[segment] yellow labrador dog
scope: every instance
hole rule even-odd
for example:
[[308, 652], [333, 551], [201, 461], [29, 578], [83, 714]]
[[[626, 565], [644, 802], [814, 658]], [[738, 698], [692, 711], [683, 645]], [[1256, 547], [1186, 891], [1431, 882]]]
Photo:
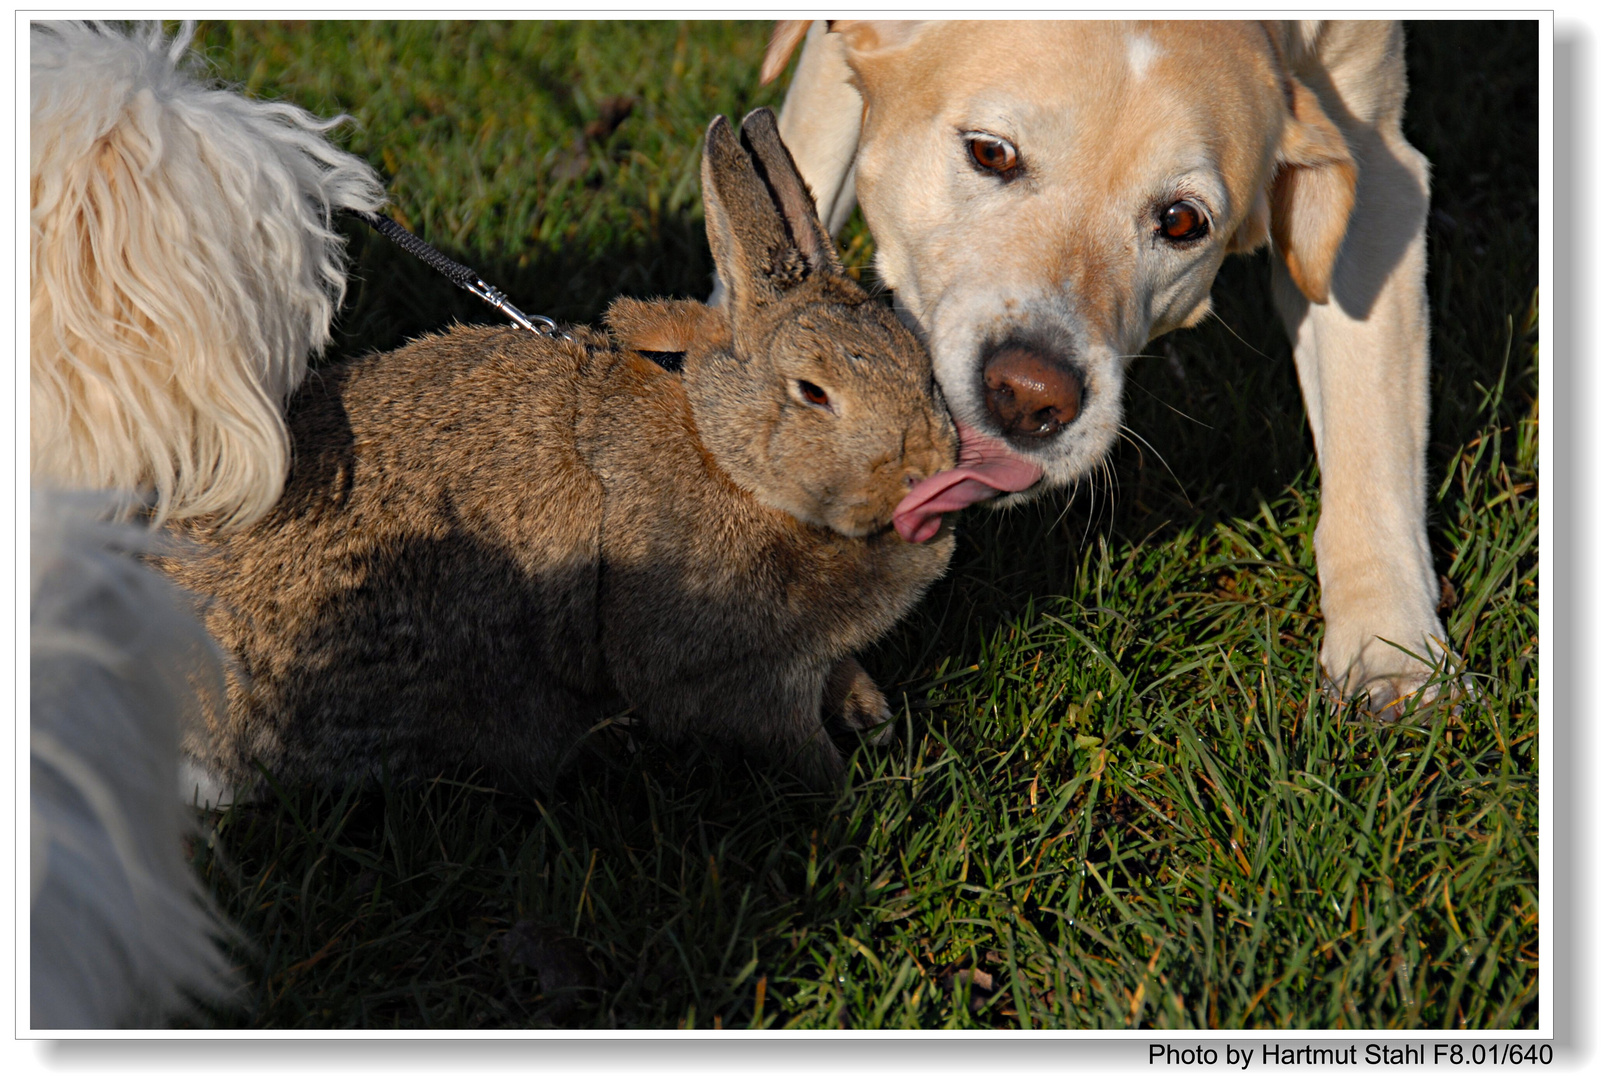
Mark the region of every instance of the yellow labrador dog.
[[920, 484], [898, 512], [898, 530], [923, 539], [941, 513], [987, 498], [1012, 499], [1076, 481], [1093, 469], [1117, 439], [1126, 362], [1152, 338], [1206, 316], [1212, 282], [1225, 256], [1271, 245], [1278, 256], [1273, 287], [1289, 332], [1322, 472], [1322, 508], [1315, 539], [1326, 628], [1321, 662], [1345, 694], [1368, 693], [1372, 710], [1392, 709], [1448, 661], [1425, 522], [1428, 337], [1424, 242], [1429, 166], [1400, 131], [1406, 90], [1401, 27], [1387, 22], [780, 22], [764, 62], [763, 81], [778, 76], [803, 38], [803, 54], [781, 116], [781, 128], [833, 235], [860, 202], [877, 245], [876, 267], [907, 317], [922, 329], [962, 437], [960, 467]]

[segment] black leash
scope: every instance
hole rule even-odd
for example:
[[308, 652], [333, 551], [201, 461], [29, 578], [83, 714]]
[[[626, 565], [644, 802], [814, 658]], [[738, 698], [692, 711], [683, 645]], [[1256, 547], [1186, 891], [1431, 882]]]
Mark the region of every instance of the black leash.
[[[501, 312], [517, 326], [544, 337], [569, 341], [574, 340], [555, 321], [545, 316], [528, 316], [510, 303], [503, 292], [486, 283], [473, 269], [450, 259], [432, 246], [386, 217], [360, 210], [348, 210], [351, 214], [470, 293]], [[677, 373], [682, 371], [685, 353], [635, 350], [667, 371]]]
[[554, 320], [542, 315], [529, 317], [509, 302], [506, 294], [485, 282], [473, 269], [448, 258], [436, 249], [387, 217], [356, 209], [350, 213], [479, 299], [501, 312], [515, 325], [541, 336], [570, 340], [571, 336], [562, 330]]

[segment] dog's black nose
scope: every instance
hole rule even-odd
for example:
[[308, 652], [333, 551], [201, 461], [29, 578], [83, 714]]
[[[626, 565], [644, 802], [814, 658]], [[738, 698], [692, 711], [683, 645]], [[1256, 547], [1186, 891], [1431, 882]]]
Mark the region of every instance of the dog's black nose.
[[987, 360], [983, 368], [985, 403], [992, 418], [1006, 436], [1049, 438], [1074, 420], [1081, 408], [1082, 389], [1080, 380], [1074, 371], [1048, 354], [1027, 345], [1011, 343], [997, 349]]

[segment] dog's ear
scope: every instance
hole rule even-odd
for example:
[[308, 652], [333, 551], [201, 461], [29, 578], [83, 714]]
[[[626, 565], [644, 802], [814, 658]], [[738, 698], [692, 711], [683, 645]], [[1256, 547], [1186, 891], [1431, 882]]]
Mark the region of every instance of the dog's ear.
[[745, 134], [752, 149], [743, 146], [725, 117], [716, 117], [707, 129], [702, 164], [703, 192], [707, 234], [730, 313], [737, 323], [756, 305], [773, 299], [806, 280], [814, 270], [839, 268], [826, 232], [818, 221], [811, 198], [779, 136], [771, 112], [759, 109], [745, 120]]
[[910, 43], [925, 22], [921, 20], [833, 20], [827, 25], [830, 31], [841, 35], [845, 44], [849, 63], [856, 69], [858, 60], [869, 60], [889, 52], [901, 49]]
[[1327, 303], [1335, 261], [1347, 230], [1355, 198], [1357, 168], [1347, 143], [1312, 91], [1297, 79], [1290, 79], [1291, 111], [1285, 120], [1270, 197], [1271, 241], [1301, 292], [1314, 303]]
[[913, 45], [923, 37], [922, 31], [930, 24], [922, 20], [832, 20], [827, 29], [840, 42], [844, 66], [851, 72], [850, 83], [864, 102], [862, 119], [866, 119], [869, 102], [878, 98], [882, 84], [889, 82], [900, 87], [904, 81], [903, 73], [909, 65], [905, 63], [913, 54]]
[[[905, 45], [923, 21], [897, 20], [827, 20], [826, 31], [842, 34], [849, 55], [865, 58]], [[812, 26], [812, 20], [779, 20], [775, 25], [762, 64], [760, 82], [765, 85], [783, 74], [795, 50]]]
[[766, 85], [780, 76], [788, 65], [791, 57], [810, 27], [813, 20], [779, 20], [775, 24], [763, 61], [760, 77], [761, 84]]

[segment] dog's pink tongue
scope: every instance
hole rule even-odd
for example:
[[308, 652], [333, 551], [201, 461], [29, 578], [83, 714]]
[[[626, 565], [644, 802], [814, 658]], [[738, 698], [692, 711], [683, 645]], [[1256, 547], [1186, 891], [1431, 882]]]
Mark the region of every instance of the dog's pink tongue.
[[894, 528], [905, 541], [919, 543], [929, 540], [939, 530], [943, 514], [1004, 493], [1021, 491], [1035, 483], [1043, 475], [1040, 467], [1017, 456], [1003, 442], [987, 437], [963, 423], [958, 425], [960, 437], [959, 466], [936, 474], [918, 483], [898, 505], [893, 514]]

